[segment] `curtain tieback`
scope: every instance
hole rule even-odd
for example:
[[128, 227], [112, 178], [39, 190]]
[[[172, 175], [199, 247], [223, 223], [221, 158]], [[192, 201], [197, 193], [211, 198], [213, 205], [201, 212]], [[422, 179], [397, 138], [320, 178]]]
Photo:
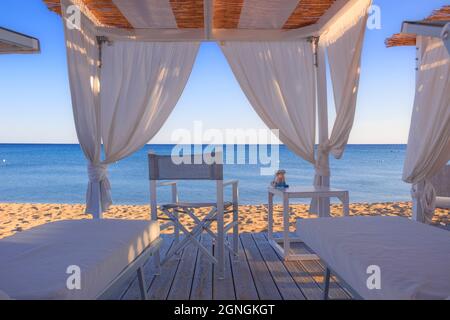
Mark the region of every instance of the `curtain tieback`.
[[436, 192], [433, 184], [427, 179], [422, 182], [417, 184], [413, 184], [411, 191], [411, 196], [419, 202], [425, 215], [425, 222], [431, 223], [436, 207]]
[[101, 182], [107, 179], [107, 165], [105, 164], [97, 164], [89, 163], [88, 166], [88, 172], [89, 180], [92, 182]]
[[328, 157], [331, 149], [331, 144], [329, 140], [326, 140], [326, 141], [318, 145], [318, 153], [317, 160], [315, 165], [316, 175], [323, 177], [326, 176], [330, 176], [330, 173]]

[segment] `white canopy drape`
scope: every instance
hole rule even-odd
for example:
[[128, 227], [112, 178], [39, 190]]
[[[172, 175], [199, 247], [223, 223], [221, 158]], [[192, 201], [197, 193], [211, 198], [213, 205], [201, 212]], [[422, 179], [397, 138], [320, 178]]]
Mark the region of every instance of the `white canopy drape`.
[[[156, 134], [167, 119], [177, 102], [186, 84], [194, 63], [200, 43], [166, 42], [155, 43], [115, 42], [110, 45], [103, 45], [101, 77], [99, 74], [99, 49], [96, 42], [95, 29], [85, 17], [82, 18], [82, 29], [68, 28], [65, 22], [70, 83], [76, 128], [80, 144], [89, 162], [88, 168], [89, 180], [86, 212], [98, 217], [111, 205], [110, 185], [107, 175], [107, 164], [123, 159], [142, 147]], [[103, 138], [105, 159], [101, 162], [101, 144]]]
[[[100, 109], [100, 105], [99, 92], [100, 88], [99, 77], [99, 51], [94, 26], [83, 14], [81, 17], [81, 24], [82, 28], [78, 28], [72, 25], [70, 21], [63, 15], [63, 21], [65, 33], [69, 80], [71, 92], [72, 106], [76, 131], [80, 145], [88, 162], [89, 181], [86, 202], [90, 204], [89, 209], [99, 211], [100, 197], [106, 208], [110, 204], [111, 200], [109, 191], [110, 187], [109, 182], [101, 177], [97, 177], [92, 167], [96, 164], [100, 164], [101, 154]], [[72, 5], [70, 1], [62, 1], [64, 13], [68, 5]], [[99, 195], [101, 189], [103, 191], [102, 195]], [[94, 184], [92, 181], [98, 181]]]
[[450, 55], [442, 40], [419, 36], [417, 41], [420, 52], [420, 66], [417, 75], [417, 82], [415, 99], [406, 157], [403, 176], [404, 181], [413, 184], [412, 195], [415, 201], [416, 219], [422, 222], [430, 222], [434, 214], [435, 204], [435, 195], [434, 188], [428, 180], [434, 175], [450, 160]]
[[[357, 96], [359, 87], [361, 56], [366, 28], [369, 8], [372, 2], [371, 0], [360, 0], [349, 10], [339, 17], [336, 21], [320, 38], [319, 46], [324, 46], [327, 50], [328, 60], [333, 88], [336, 111], [336, 118], [329, 139], [319, 145], [316, 163], [316, 174], [315, 185], [322, 185], [323, 178], [330, 175], [328, 160], [330, 151], [337, 159], [342, 157], [350, 135], [353, 126], [356, 108]], [[319, 92], [318, 94], [327, 94]]]
[[288, 42], [227, 42], [220, 45], [240, 85], [256, 112], [270, 129], [279, 130], [280, 140], [298, 155], [309, 162], [314, 163], [315, 123], [315, 95], [314, 60], [312, 44], [305, 40]]

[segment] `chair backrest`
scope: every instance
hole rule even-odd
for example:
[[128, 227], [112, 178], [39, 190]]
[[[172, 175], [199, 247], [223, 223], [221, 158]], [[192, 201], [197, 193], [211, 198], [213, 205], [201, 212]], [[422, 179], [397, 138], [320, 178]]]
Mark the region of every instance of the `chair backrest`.
[[446, 165], [446, 166], [433, 177], [432, 176], [431, 182], [433, 185], [436, 191], [436, 195], [442, 197], [450, 197], [450, 165]]
[[[152, 180], [223, 180], [223, 164], [219, 163], [214, 163], [210, 164], [205, 162], [205, 155], [194, 155], [184, 156], [186, 161], [181, 162], [183, 163], [175, 163], [171, 155], [157, 155], [151, 151], [148, 155], [149, 165], [149, 179]], [[221, 160], [222, 155], [221, 153], [211, 154], [211, 156]]]

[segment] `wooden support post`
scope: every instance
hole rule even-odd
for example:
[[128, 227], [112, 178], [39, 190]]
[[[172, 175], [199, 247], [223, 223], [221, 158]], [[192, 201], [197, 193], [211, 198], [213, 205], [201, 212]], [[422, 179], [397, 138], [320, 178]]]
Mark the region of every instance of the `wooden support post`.
[[[328, 111], [327, 88], [326, 67], [325, 48], [320, 42], [316, 45], [317, 55], [316, 76], [317, 86], [316, 84], [317, 92], [317, 108], [318, 116], [319, 138], [319, 144], [325, 143], [329, 140], [328, 123]], [[329, 198], [319, 199], [319, 217], [330, 217], [330, 202]], [[321, 185], [325, 187], [330, 187], [330, 177], [324, 177]]]
[[210, 40], [212, 36], [213, 22], [213, 10], [214, 2], [211, 0], [204, 0], [204, 22], [205, 34], [204, 36], [206, 40]]
[[[413, 197], [413, 207], [412, 218], [414, 221], [421, 222], [421, 223], [425, 222], [424, 213], [424, 211], [419, 197]], [[422, 194], [424, 191], [424, 182], [420, 182], [415, 186], [416, 190], [415, 192], [418, 194]]]

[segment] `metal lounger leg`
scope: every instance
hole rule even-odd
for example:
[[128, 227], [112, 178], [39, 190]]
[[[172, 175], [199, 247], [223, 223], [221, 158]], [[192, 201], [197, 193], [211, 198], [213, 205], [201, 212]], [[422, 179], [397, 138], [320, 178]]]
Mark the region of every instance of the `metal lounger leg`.
[[329, 288], [330, 284], [331, 272], [329, 268], [327, 267], [325, 271], [324, 283], [323, 294], [323, 300], [328, 300], [329, 298]]
[[146, 288], [145, 279], [142, 268], [143, 267], [139, 267], [137, 271], [139, 285], [141, 298], [143, 300], [148, 300]]

